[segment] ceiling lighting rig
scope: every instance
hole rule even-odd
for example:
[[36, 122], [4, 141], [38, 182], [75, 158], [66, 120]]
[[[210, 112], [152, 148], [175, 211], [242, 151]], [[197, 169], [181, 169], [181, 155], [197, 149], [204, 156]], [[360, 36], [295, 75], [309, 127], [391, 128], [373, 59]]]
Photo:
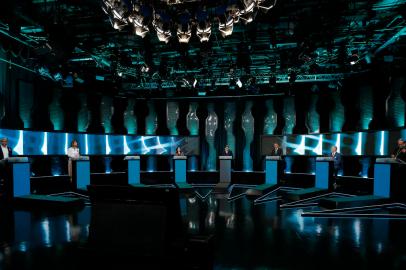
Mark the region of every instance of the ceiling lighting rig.
[[[171, 38], [173, 33], [175, 33], [180, 43], [188, 43], [192, 35], [192, 31], [196, 30], [196, 35], [201, 42], [207, 42], [210, 38], [213, 24], [217, 23], [220, 34], [224, 37], [231, 35], [235, 24], [241, 21], [246, 24], [253, 21], [258, 11], [267, 12], [276, 5], [277, 0], [231, 0], [215, 1], [181, 0], [162, 0], [158, 1], [132, 0], [102, 0], [103, 3], [102, 8], [107, 15], [113, 28], [121, 31], [128, 26], [132, 27], [136, 35], [144, 37], [154, 29], [159, 40], [163, 42], [168, 43]], [[215, 3], [210, 6], [209, 3]]]

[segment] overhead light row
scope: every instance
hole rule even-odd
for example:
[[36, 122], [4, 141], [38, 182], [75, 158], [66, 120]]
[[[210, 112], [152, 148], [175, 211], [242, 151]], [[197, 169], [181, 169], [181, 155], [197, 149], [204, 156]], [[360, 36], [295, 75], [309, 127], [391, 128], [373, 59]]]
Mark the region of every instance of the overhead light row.
[[[172, 36], [171, 26], [175, 24], [176, 30], [176, 35], [180, 43], [188, 43], [192, 35], [192, 27], [196, 25], [196, 34], [201, 42], [206, 42], [210, 39], [212, 22], [214, 20], [204, 8], [199, 9], [196, 14], [192, 14], [187, 10], [180, 10], [177, 17], [173, 18], [161, 7], [155, 7], [150, 4], [144, 4], [146, 1], [133, 1], [131, 5], [126, 4], [129, 2], [122, 0], [102, 0], [103, 4], [102, 9], [108, 16], [113, 28], [118, 30], [122, 30], [130, 24], [133, 28], [135, 34], [141, 37], [145, 37], [150, 31], [150, 24], [155, 31], [159, 40], [163, 42], [168, 43]], [[224, 37], [231, 35], [233, 31], [234, 24], [238, 23], [240, 19], [245, 23], [249, 23], [254, 20], [257, 10], [266, 12], [275, 6], [277, 0], [237, 0], [227, 6], [220, 6], [216, 7], [214, 17], [218, 20], [220, 33]], [[166, 4], [171, 5], [182, 4], [185, 0], [166, 0]]]

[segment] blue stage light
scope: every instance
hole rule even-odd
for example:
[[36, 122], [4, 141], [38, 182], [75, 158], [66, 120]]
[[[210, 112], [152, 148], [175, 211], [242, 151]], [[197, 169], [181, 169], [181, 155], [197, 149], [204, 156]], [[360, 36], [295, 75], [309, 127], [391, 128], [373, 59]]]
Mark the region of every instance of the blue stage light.
[[318, 143], [316, 147], [312, 150], [314, 153], [318, 155], [322, 155], [323, 151], [323, 135], [321, 135], [323, 134], [319, 135]]
[[297, 147], [295, 151], [294, 149], [294, 152], [300, 155], [304, 155], [305, 153], [305, 147], [306, 135], [301, 135], [300, 138], [301, 136], [301, 141], [299, 145]]
[[44, 136], [43, 145], [41, 149], [41, 152], [45, 155], [47, 155], [48, 151], [47, 146], [48, 144], [47, 139], [48, 135], [47, 137], [48, 133], [46, 132], [45, 131]]
[[359, 132], [358, 135], [357, 147], [356, 147], [355, 151], [357, 155], [362, 155], [362, 145], [363, 133], [361, 132]]
[[65, 147], [63, 148], [65, 148], [64, 152], [65, 150], [65, 155], [67, 155], [68, 147], [69, 149], [68, 140], [68, 133], [65, 133]]
[[105, 139], [106, 151], [106, 155], [109, 155], [111, 153], [111, 149], [109, 143], [109, 136], [107, 135], [105, 135]]
[[88, 141], [88, 136], [89, 135], [85, 134], [85, 153], [87, 156], [89, 152]]
[[127, 141], [126, 136], [123, 136], [123, 140], [124, 148], [123, 153], [126, 155], [130, 153], [130, 147], [129, 149]]
[[22, 155], [24, 154], [23, 147], [23, 139], [24, 137], [23, 132], [21, 129], [19, 132], [19, 136], [18, 141], [16, 145], [13, 150], [17, 155]]

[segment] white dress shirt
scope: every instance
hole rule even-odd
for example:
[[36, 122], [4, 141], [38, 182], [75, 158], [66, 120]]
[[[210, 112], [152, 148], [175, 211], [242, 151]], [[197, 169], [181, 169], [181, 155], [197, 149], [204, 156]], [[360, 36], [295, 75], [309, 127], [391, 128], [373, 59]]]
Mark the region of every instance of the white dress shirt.
[[79, 153], [79, 148], [75, 147], [69, 147], [67, 153], [67, 154], [70, 159], [74, 158], [73, 159], [79, 158], [80, 154]]
[[9, 153], [7, 145], [6, 147], [2, 146], [1, 147], [3, 154], [4, 159], [10, 158], [9, 157]]

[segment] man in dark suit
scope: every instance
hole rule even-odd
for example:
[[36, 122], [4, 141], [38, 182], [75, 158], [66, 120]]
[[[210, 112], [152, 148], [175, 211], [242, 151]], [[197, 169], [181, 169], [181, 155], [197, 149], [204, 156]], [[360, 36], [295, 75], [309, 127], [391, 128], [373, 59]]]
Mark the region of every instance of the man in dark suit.
[[7, 145], [8, 143], [8, 139], [3, 137], [0, 141], [0, 145], [1, 149], [0, 154], [0, 193], [1, 193], [5, 192], [6, 186], [5, 180], [7, 177], [7, 159], [12, 156], [12, 149]]
[[333, 146], [331, 149], [331, 155], [334, 159], [334, 177], [337, 177], [338, 173], [342, 168], [342, 158], [341, 154], [336, 151], [338, 150], [337, 146]]
[[283, 154], [282, 148], [279, 147], [281, 146], [277, 143], [274, 143], [274, 147], [271, 152], [271, 156], [282, 156]]
[[0, 160], [4, 160], [12, 156], [12, 150], [9, 146], [8, 148], [8, 140], [7, 138], [3, 138], [0, 140], [1, 146], [1, 150], [3, 151], [0, 151]]
[[222, 154], [222, 156], [233, 156], [233, 152], [230, 150], [229, 145], [226, 145]]
[[398, 139], [396, 148], [393, 151], [391, 157], [393, 158], [397, 158], [405, 144], [405, 141], [401, 138], [399, 139]]

